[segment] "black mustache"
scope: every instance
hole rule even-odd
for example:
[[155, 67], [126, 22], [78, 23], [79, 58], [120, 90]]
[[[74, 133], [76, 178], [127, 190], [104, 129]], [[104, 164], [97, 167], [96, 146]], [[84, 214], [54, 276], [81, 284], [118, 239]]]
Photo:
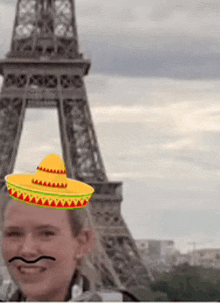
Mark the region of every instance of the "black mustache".
[[48, 256], [42, 256], [37, 259], [33, 261], [28, 261], [21, 257], [14, 257], [8, 261], [10, 263], [14, 261], [15, 260], [20, 260], [28, 264], [32, 264], [37, 262], [42, 259], [50, 259], [54, 261], [56, 260], [55, 258]]

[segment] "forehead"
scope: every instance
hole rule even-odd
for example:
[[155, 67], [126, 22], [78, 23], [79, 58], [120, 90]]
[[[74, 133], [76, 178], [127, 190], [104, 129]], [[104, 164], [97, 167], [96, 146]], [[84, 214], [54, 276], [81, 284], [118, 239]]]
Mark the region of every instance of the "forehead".
[[68, 225], [67, 211], [63, 210], [51, 209], [43, 207], [38, 207], [33, 205], [29, 205], [24, 203], [21, 203], [12, 199], [8, 203], [5, 210], [4, 219], [4, 227], [13, 224], [18, 224], [22, 225], [26, 224], [45, 224], [49, 225], [49, 224], [57, 226], [64, 226]]

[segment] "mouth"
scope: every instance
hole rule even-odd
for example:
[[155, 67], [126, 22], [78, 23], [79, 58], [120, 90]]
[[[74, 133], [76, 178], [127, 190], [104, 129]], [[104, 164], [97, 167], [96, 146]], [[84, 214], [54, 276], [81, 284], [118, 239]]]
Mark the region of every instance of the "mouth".
[[23, 274], [36, 274], [44, 272], [46, 269], [45, 267], [33, 266], [18, 266], [17, 268], [20, 273]]

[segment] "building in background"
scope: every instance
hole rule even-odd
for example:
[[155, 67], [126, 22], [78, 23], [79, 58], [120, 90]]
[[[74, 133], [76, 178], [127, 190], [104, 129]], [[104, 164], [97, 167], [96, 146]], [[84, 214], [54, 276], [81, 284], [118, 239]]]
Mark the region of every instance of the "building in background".
[[160, 259], [165, 260], [172, 256], [176, 254], [177, 251], [175, 247], [175, 242], [172, 240], [162, 240], [143, 239], [139, 240], [136, 240], [136, 244], [143, 257], [145, 256], [148, 260], [156, 260]]
[[145, 263], [149, 266], [151, 270], [158, 272], [167, 272], [171, 270], [175, 266], [186, 263], [192, 266], [200, 266], [206, 268], [213, 268], [220, 269], [220, 248], [210, 249], [211, 248], [193, 250], [185, 254], [181, 254], [175, 247], [175, 242], [172, 240], [161, 240], [145, 239], [136, 240], [136, 245]]
[[205, 268], [216, 268], [220, 269], [220, 248], [210, 248], [212, 249], [207, 248], [206, 249], [202, 249], [194, 250], [188, 253], [188, 254], [190, 258], [190, 264], [193, 266], [201, 266]]

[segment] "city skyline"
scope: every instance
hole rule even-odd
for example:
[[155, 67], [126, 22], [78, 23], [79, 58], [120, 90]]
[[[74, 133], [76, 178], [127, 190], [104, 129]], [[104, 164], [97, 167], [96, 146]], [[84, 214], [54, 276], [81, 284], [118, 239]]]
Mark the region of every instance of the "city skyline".
[[[219, 203], [220, 185], [220, 157], [218, 140], [220, 136], [220, 107], [219, 103], [220, 89], [220, 75], [218, 64], [220, 56], [218, 24], [220, 23], [217, 12], [220, 7], [219, 1], [185, 0], [170, 0], [161, 2], [157, 0], [116, 0], [109, 1], [93, 0], [76, 0], [76, 16], [79, 41], [82, 52], [92, 59], [92, 68], [85, 81], [95, 129], [109, 180], [114, 181], [123, 181], [123, 191], [122, 214], [132, 234], [135, 239], [174, 239], [177, 249], [186, 252], [193, 246], [188, 243], [196, 241], [199, 247], [220, 247], [220, 210]], [[38, 110], [28, 109], [19, 148], [15, 170], [20, 171], [33, 171], [45, 155], [53, 152], [61, 155], [61, 151], [56, 110]], [[0, 4], [0, 59], [9, 51], [16, 6], [16, 0], [2, 0]]]

